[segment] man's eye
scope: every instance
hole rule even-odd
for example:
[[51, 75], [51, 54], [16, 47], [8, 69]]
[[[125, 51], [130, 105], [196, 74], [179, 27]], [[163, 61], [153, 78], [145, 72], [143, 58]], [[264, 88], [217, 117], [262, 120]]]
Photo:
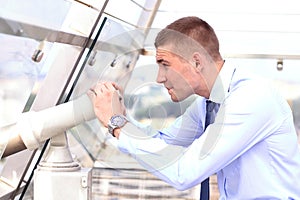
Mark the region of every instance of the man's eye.
[[162, 63], [158, 63], [159, 67], [165, 68], [166, 69], [170, 67], [170, 64], [169, 63], [161, 62]]
[[169, 67], [169, 64], [165, 63], [162, 63], [162, 66], [165, 67]]

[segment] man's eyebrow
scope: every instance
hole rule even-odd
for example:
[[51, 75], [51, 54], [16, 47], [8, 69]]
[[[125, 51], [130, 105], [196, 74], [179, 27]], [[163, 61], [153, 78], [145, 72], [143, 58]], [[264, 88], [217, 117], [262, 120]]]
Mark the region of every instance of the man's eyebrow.
[[170, 63], [168, 61], [163, 59], [162, 57], [161, 59], [157, 59], [156, 62], [159, 63], [165, 62], [166, 63]]
[[157, 63], [161, 63], [165, 60], [163, 59], [157, 59], [156, 61]]

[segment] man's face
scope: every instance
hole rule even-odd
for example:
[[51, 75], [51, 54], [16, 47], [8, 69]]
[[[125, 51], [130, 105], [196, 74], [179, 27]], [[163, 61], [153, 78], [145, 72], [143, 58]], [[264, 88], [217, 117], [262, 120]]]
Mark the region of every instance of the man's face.
[[164, 84], [164, 85], [167, 90], [173, 101], [176, 102], [183, 100], [194, 93], [194, 87], [196, 87], [195, 83], [195, 78], [196, 76], [194, 72], [193, 67], [188, 61], [171, 52], [161, 48], [156, 49], [156, 61], [159, 66], [159, 69], [156, 82]]

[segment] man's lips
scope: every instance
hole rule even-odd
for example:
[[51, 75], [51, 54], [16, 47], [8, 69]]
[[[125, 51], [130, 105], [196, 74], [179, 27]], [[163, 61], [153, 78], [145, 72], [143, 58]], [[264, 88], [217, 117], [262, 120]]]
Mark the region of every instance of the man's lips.
[[169, 94], [173, 91], [173, 88], [170, 86], [166, 86], [164, 83], [164, 86], [167, 90]]

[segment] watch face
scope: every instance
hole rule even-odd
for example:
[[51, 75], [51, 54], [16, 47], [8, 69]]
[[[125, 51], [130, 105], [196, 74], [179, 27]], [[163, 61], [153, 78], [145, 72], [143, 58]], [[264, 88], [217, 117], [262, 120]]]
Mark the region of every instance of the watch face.
[[126, 122], [127, 121], [125, 117], [124, 116], [116, 115], [117, 116], [113, 116], [111, 119], [111, 123], [115, 126], [122, 127]]

